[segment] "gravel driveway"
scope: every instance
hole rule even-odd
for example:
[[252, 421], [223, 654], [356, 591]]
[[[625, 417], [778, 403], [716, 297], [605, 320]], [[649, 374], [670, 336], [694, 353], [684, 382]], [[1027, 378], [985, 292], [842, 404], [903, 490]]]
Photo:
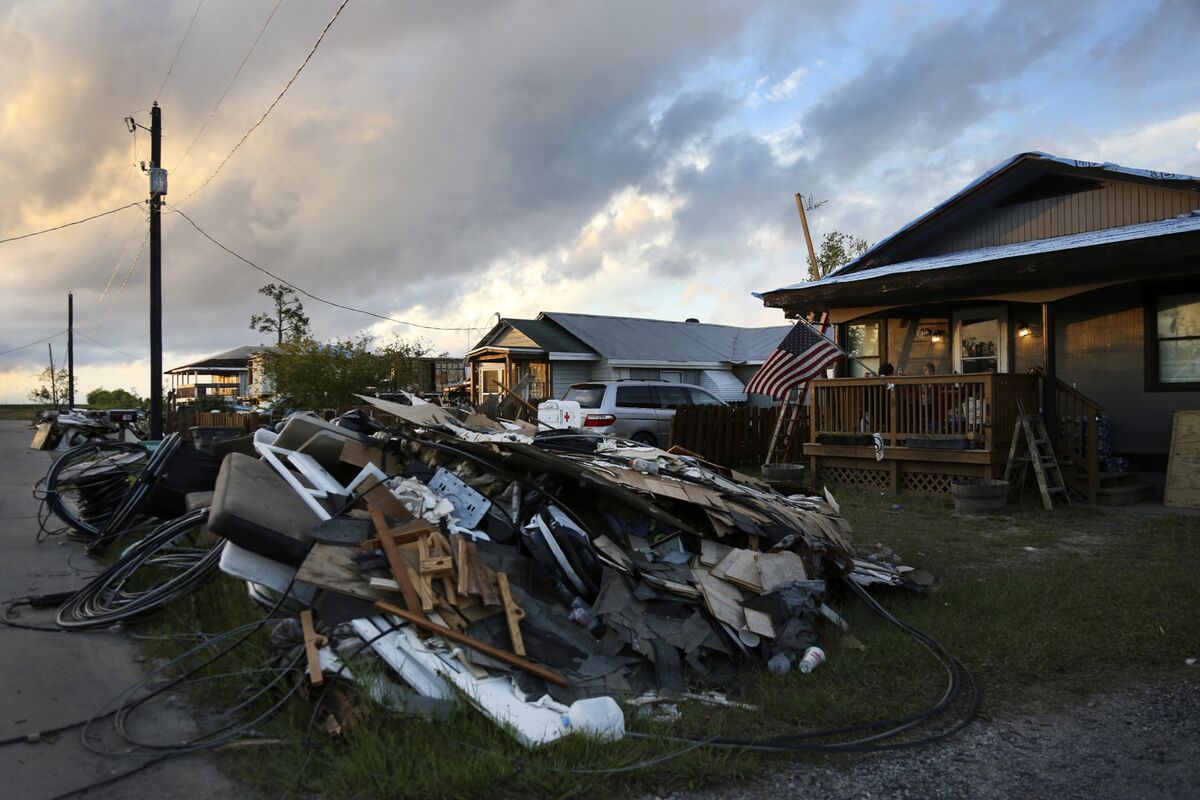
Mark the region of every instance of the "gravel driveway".
[[975, 722], [953, 739], [922, 750], [855, 757], [834, 763], [815, 761], [787, 766], [757, 782], [697, 792], [669, 794], [662, 800], [747, 800], [751, 798], [811, 798], [815, 800], [838, 800], [856, 798], [1045, 798], [1049, 800], [1151, 798], [1158, 800], [1192, 800], [1200, 797], [1200, 677], [1172, 686], [1145, 687], [1097, 698], [1065, 711]]

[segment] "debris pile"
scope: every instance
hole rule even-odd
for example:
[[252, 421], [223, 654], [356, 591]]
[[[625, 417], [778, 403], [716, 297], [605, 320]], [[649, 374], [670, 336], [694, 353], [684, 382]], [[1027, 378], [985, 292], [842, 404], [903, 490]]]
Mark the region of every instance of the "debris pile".
[[[60, 625], [83, 628], [131, 618], [196, 587], [215, 567], [248, 583], [252, 595], [276, 612], [300, 613], [300, 623], [276, 634], [304, 650], [311, 681], [356, 671], [364, 652], [372, 652], [389, 667], [397, 682], [371, 690], [397, 710], [430, 714], [461, 697], [531, 747], [579, 730], [615, 739], [625, 730], [619, 701], [639, 708], [666, 698], [721, 698], [711, 690], [736, 690], [738, 662], [757, 658], [776, 672], [812, 669], [824, 661], [828, 633], [848, 626], [826, 600], [828, 583], [838, 579], [922, 588], [928, 576], [877, 557], [858, 559], [834, 498], [779, 494], [763, 483], [692, 457], [580, 430], [548, 430], [452, 411], [411, 398], [412, 406], [364, 397], [376, 413], [356, 412], [331, 423], [304, 413], [230, 443], [211, 462], [170, 438], [146, 464], [121, 503], [107, 502], [91, 517], [58, 498], [64, 514], [76, 513], [96, 544], [111, 538], [139, 514], [168, 518], [59, 611]], [[58, 467], [54, 492], [78, 486], [110, 492], [136, 458], [127, 448], [95, 446], [91, 459]], [[166, 584], [127, 592], [130, 574], [165, 560], [175, 568]]]

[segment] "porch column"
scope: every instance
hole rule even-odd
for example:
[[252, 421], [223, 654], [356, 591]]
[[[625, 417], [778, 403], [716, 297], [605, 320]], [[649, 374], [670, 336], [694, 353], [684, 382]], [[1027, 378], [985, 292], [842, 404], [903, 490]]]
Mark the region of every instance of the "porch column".
[[1045, 301], [1042, 305], [1042, 343], [1043, 351], [1042, 406], [1043, 417], [1051, 443], [1057, 439], [1056, 387], [1057, 382], [1055, 354], [1056, 350], [1055, 323], [1053, 304]]

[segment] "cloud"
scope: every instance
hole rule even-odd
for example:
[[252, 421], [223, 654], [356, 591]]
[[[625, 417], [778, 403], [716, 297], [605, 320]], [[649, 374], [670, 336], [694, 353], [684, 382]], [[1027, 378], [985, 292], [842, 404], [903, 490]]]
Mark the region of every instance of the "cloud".
[[804, 81], [808, 72], [806, 68], [800, 67], [794, 70], [783, 79], [769, 88], [766, 94], [767, 99], [773, 102], [779, 102], [793, 96]]

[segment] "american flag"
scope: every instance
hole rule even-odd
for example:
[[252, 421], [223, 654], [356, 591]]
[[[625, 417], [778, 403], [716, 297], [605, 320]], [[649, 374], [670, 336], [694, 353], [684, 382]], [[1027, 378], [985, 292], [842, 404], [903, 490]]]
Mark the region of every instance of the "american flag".
[[830, 364], [845, 357], [845, 353], [829, 339], [822, 335], [804, 320], [799, 320], [746, 386], [746, 393], [770, 395], [781, 399], [788, 390], [820, 374]]

